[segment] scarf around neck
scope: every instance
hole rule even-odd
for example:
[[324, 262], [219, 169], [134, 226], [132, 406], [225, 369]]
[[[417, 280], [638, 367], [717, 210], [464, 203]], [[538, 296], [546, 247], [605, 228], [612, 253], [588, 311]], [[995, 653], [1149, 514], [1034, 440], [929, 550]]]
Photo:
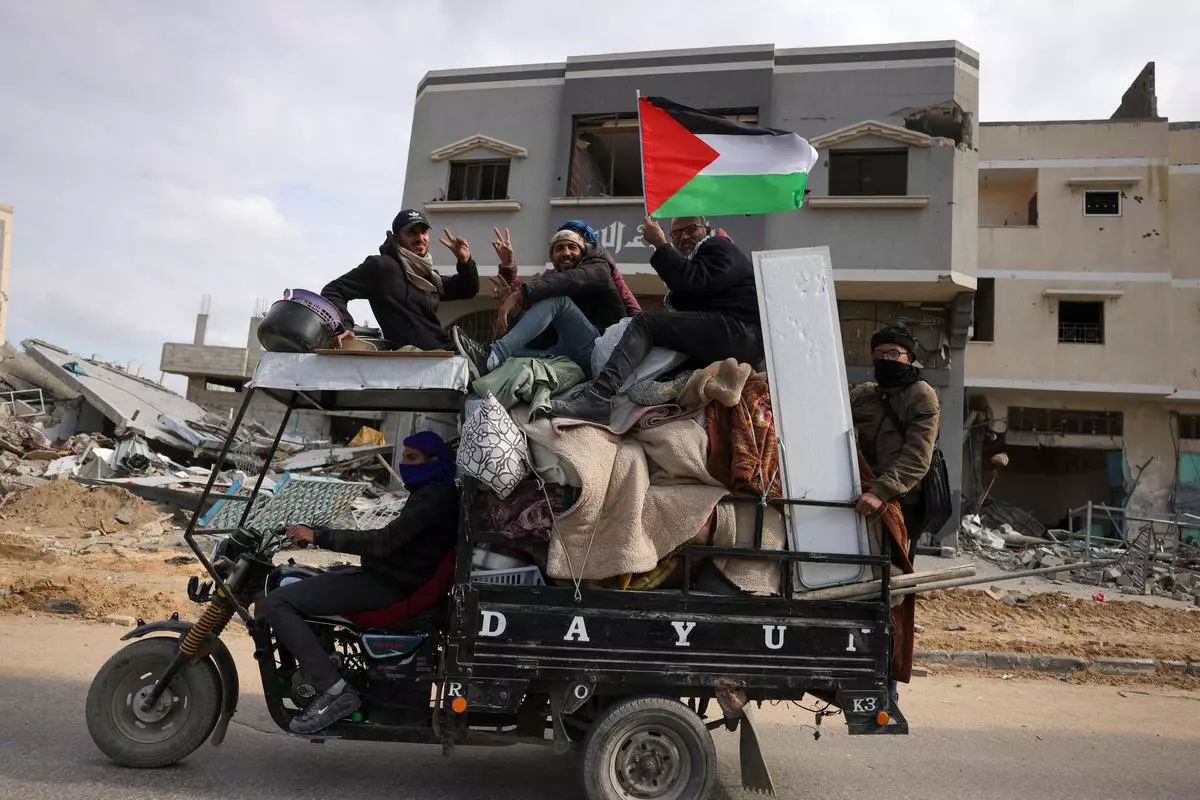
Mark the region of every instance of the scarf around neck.
[[433, 269], [432, 255], [419, 256], [402, 246], [389, 230], [387, 234], [387, 241], [391, 246], [392, 253], [400, 262], [404, 269], [406, 277], [413, 286], [422, 291], [441, 295], [443, 286], [442, 276]]

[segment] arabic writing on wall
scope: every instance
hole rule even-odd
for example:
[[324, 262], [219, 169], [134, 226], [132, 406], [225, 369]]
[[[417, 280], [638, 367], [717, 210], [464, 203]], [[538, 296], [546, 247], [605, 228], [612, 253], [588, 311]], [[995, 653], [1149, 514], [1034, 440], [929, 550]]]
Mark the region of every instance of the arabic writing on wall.
[[[615, 221], [598, 230], [601, 245], [609, 250], [614, 256], [620, 253], [625, 248], [648, 248], [642, 236], [644, 226], [640, 224], [636, 226], [636, 230], [631, 226], [619, 221]], [[627, 234], [630, 238], [626, 239]]]

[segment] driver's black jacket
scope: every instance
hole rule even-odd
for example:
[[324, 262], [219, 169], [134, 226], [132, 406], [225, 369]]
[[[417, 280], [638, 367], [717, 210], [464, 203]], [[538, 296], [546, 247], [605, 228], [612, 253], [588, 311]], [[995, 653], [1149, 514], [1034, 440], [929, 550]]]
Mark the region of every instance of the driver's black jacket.
[[382, 529], [365, 531], [318, 528], [314, 530], [314, 543], [323, 549], [360, 556], [362, 569], [386, 576], [414, 590], [428, 581], [447, 552], [455, 546], [458, 523], [458, 491], [452, 481], [434, 481], [418, 487], [412, 491], [400, 515]]

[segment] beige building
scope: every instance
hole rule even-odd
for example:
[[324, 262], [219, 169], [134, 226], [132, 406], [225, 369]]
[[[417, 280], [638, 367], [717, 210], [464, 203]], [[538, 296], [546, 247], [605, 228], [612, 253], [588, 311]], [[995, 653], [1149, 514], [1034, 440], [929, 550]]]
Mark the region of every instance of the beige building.
[[1093, 501], [1165, 514], [1173, 510], [1177, 486], [1200, 480], [1200, 362], [1196, 348], [1200, 333], [1200, 123], [1174, 123], [1157, 116], [1152, 63], [1131, 86], [1113, 119], [981, 124], [979, 172], [979, 279], [972, 337], [967, 350], [968, 435], [965, 439], [964, 493], [973, 498], [990, 479], [989, 458], [1004, 450], [1012, 462], [995, 484], [994, 496], [1031, 512], [1044, 523], [1058, 525], [1069, 509]]
[[8, 311], [8, 293], [11, 261], [13, 210], [9, 205], [0, 204], [0, 343], [6, 342], [6, 331]]

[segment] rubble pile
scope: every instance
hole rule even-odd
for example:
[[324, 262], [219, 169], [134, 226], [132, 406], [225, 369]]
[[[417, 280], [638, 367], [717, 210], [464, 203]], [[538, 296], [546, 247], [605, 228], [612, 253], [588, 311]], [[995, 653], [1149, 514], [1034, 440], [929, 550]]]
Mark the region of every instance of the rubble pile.
[[[1044, 536], [1035, 536], [1015, 530], [1011, 524], [988, 525], [995, 520], [974, 514], [964, 517], [960, 524], [959, 543], [962, 549], [1009, 571], [1063, 568], [1062, 572], [1051, 571], [1047, 575], [1050, 579], [1067, 580], [1124, 594], [1167, 597], [1200, 605], [1200, 557], [1198, 552], [1189, 557], [1186, 548], [1165, 538], [1160, 542], [1136, 532], [1123, 547], [1103, 546], [1094, 542], [1089, 546], [1081, 534], [1068, 531], [1043, 528]], [[1091, 568], [1071, 570], [1070, 565], [1087, 562], [1094, 564]]]
[[[331, 487], [343, 500], [336, 515], [319, 522], [346, 527], [379, 527], [398, 515], [405, 496], [391, 468], [392, 447], [379, 430], [363, 426], [347, 447], [284, 436], [271, 463], [265, 462], [276, 432], [246, 418], [226, 459], [217, 463], [231, 425], [162, 386], [133, 375], [124, 367], [78, 356], [44, 342], [28, 340], [23, 354], [7, 344], [0, 351], [0, 530], [9, 552], [60, 556], [130, 551], [150, 552], [184, 546], [181, 533], [196, 511], [209, 516], [226, 496], [247, 495], [263, 472], [262, 492], [251, 518], [267, 513], [277, 492], [288, 505], [264, 517], [309, 522]], [[214, 490], [208, 507], [198, 509], [203, 489], [215, 471]], [[241, 513], [226, 514], [221, 520], [235, 526]], [[244, 505], [225, 503], [235, 513]]]

